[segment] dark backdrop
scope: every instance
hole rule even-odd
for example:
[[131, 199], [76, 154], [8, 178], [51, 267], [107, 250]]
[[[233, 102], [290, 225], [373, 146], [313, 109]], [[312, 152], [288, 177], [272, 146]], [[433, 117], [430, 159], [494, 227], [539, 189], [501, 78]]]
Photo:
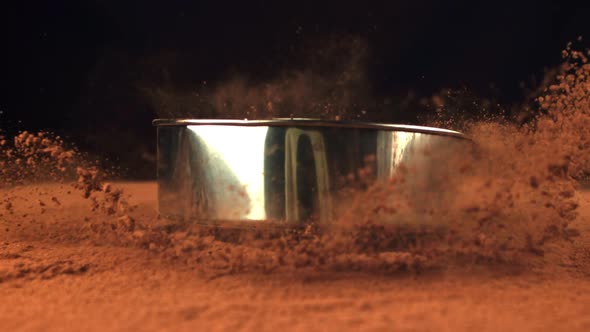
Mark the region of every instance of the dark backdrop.
[[[144, 88], [190, 89], [204, 84], [215, 85], [237, 74], [259, 81], [271, 80], [284, 71], [305, 69], [314, 59], [309, 54], [328, 43], [353, 36], [366, 43], [366, 83], [374, 97], [397, 100], [411, 93], [415, 96], [428, 96], [443, 88], [465, 88], [477, 96], [491, 96], [506, 106], [523, 101], [523, 85], [534, 85], [543, 75], [544, 70], [560, 63], [560, 50], [579, 35], [590, 37], [590, 9], [584, 2], [544, 1], [262, 1], [80, 1], [43, 1], [3, 1], [0, 7], [0, 122], [3, 130], [50, 130], [65, 136], [81, 149], [102, 160], [109, 159], [122, 166], [122, 174], [137, 178], [153, 178], [154, 132], [150, 121], [158, 115], [158, 104], [146, 96]], [[396, 116], [407, 121], [413, 117], [400, 111]], [[383, 118], [377, 112], [388, 112], [382, 108], [366, 117]], [[393, 113], [396, 106], [395, 102], [389, 106]]]

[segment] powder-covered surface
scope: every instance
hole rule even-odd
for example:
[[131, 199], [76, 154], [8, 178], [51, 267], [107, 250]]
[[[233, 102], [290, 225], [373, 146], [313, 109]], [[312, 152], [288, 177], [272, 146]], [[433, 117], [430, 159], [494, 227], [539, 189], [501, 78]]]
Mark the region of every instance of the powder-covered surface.
[[[160, 252], [115, 241], [100, 241], [84, 229], [84, 225], [111, 220], [107, 214], [89, 213], [89, 203], [79, 194], [59, 185], [42, 185], [22, 188], [11, 195], [25, 196], [32, 202], [44, 201], [46, 210], [15, 201], [12, 213], [19, 218], [1, 218], [2, 238], [0, 242], [0, 320], [5, 331], [103, 331], [276, 330], [352, 330], [365, 329], [388, 330], [495, 331], [499, 330], [540, 331], [587, 331], [590, 327], [588, 308], [590, 302], [590, 193], [581, 193], [580, 215], [572, 224], [581, 234], [570, 240], [546, 244], [546, 253], [534, 269], [511, 265], [470, 264], [420, 272], [373, 273], [359, 272], [318, 272], [303, 270], [268, 273], [257, 272], [228, 274], [212, 277], [200, 272], [197, 263], [163, 256]], [[144, 218], [155, 218], [155, 187], [154, 183], [119, 184], [130, 196], [130, 204], [137, 205], [134, 215]], [[52, 196], [61, 203], [52, 203]]]

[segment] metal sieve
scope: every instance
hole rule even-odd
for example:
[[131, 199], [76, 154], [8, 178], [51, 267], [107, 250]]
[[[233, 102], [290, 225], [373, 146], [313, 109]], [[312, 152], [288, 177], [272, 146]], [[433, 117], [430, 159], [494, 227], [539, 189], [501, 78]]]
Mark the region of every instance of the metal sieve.
[[328, 223], [336, 218], [346, 206], [347, 197], [368, 190], [376, 183], [389, 181], [403, 171], [414, 170], [405, 182], [407, 187], [422, 191], [426, 189], [435, 195], [427, 196], [436, 201], [436, 193], [444, 189], [444, 183], [434, 175], [446, 165], [445, 157], [463, 154], [471, 141], [459, 132], [437, 128], [403, 125], [306, 119], [232, 120], [156, 119], [152, 122], [157, 128], [157, 149], [158, 203], [160, 215], [171, 219], [211, 224], [235, 221], [239, 222], [260, 223], [270, 221], [293, 223], [312, 221]]

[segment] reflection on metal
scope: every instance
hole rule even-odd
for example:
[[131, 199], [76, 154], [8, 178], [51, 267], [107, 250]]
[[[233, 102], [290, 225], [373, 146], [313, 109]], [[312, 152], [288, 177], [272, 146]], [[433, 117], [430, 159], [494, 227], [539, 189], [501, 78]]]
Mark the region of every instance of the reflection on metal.
[[405, 151], [405, 150], [409, 143], [417, 139], [421, 134], [417, 133], [398, 131], [380, 131], [377, 135], [377, 158], [378, 162], [377, 167], [378, 178], [389, 178], [394, 175], [396, 168], [401, 164]]
[[[232, 128], [232, 136], [228, 136], [226, 132], [220, 131], [217, 126], [205, 125], [201, 126], [187, 126], [195, 139], [202, 141], [207, 152], [208, 162], [208, 167], [205, 171], [210, 171], [210, 183], [215, 203], [224, 205], [224, 209], [233, 211], [240, 218], [259, 220], [266, 219], [264, 208], [264, 144], [268, 127], [236, 127]], [[239, 207], [234, 204], [245, 200], [249, 201], [241, 206], [241, 210], [234, 211]], [[220, 209], [215, 212], [219, 215]]]
[[[312, 204], [317, 202], [316, 208], [312, 207], [311, 210], [319, 210], [321, 221], [328, 221], [330, 217], [331, 207], [331, 200], [329, 194], [329, 177], [325, 146], [323, 137], [321, 132], [317, 130], [304, 130], [296, 128], [287, 128], [285, 139], [285, 177], [286, 221], [297, 221], [304, 218], [301, 212], [303, 207], [301, 203], [300, 194], [302, 191], [306, 195], [311, 194]], [[311, 150], [313, 159], [310, 163], [302, 162], [299, 157], [301, 150], [306, 147]], [[309, 189], [306, 193], [305, 183], [299, 181], [301, 176], [312, 176], [312, 182], [307, 184]], [[314, 172], [305, 168], [310, 168], [316, 170]], [[308, 138], [304, 141], [302, 138]]]
[[351, 189], [366, 188], [367, 183], [389, 179], [399, 171], [401, 165], [415, 170], [409, 182], [418, 189], [426, 185], [436, 188], [439, 183], [433, 175], [438, 167], [444, 166], [444, 156], [463, 152], [468, 141], [460, 133], [436, 128], [297, 119], [293, 120], [260, 121], [208, 120], [156, 120], [158, 135], [158, 197], [160, 213], [165, 217], [202, 222], [214, 222], [230, 220], [256, 221], [269, 220], [292, 222], [312, 220], [327, 222], [337, 214], [335, 201]]

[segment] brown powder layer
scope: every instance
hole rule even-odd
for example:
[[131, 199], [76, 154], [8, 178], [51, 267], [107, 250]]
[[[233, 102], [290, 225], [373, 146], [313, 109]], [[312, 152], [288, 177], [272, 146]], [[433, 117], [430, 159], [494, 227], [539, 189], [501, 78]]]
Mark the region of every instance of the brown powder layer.
[[[45, 213], [21, 200], [14, 201], [13, 215], [2, 219], [3, 233], [0, 242], [0, 287], [3, 297], [0, 307], [0, 318], [4, 328], [16, 331], [133, 330], [153, 331], [206, 329], [211, 330], [302, 330], [317, 329], [320, 323], [325, 330], [389, 329], [458, 331], [478, 329], [483, 331], [504, 330], [551, 330], [586, 331], [590, 323], [586, 314], [590, 291], [590, 194], [581, 191], [579, 217], [571, 223], [581, 234], [570, 241], [555, 240], [544, 243], [545, 254], [532, 266], [493, 263], [449, 265], [444, 269], [428, 269], [383, 273], [383, 269], [371, 270], [361, 263], [359, 271], [353, 271], [350, 261], [340, 270], [319, 270], [315, 268], [277, 269], [263, 273], [261, 269], [238, 273], [227, 273], [221, 256], [236, 253], [210, 252], [210, 262], [197, 261], [195, 252], [200, 248], [180, 248], [179, 254], [162, 254], [158, 248], [142, 249], [114, 234], [113, 227], [119, 229], [115, 218], [99, 212], [89, 213], [89, 203], [79, 192], [69, 192], [67, 186], [50, 184], [12, 190], [11, 195], [36, 197], [45, 202], [52, 194], [61, 204], [47, 204]], [[154, 183], [117, 184], [127, 195], [130, 203], [137, 206], [133, 213], [137, 220], [158, 220], [154, 210], [156, 187]], [[122, 230], [121, 234], [133, 235], [135, 231]], [[179, 242], [181, 232], [172, 232]], [[213, 264], [216, 260], [220, 266], [216, 271]], [[203, 265], [208, 266], [207, 273], [202, 273]], [[206, 249], [217, 248], [212, 243]]]

